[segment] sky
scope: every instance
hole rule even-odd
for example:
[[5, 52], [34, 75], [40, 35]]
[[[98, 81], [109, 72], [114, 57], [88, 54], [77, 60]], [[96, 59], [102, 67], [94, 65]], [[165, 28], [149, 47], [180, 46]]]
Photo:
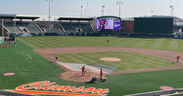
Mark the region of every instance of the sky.
[[[116, 5], [116, 1], [121, 1], [119, 0], [53, 0], [51, 3], [51, 15], [54, 16], [71, 16], [80, 17], [81, 15], [81, 5], [83, 6], [82, 10], [83, 16], [90, 17], [94, 17], [101, 16], [102, 14], [101, 9], [102, 11], [102, 6], [105, 5], [104, 11], [104, 15], [117, 16], [119, 16], [119, 6]], [[122, 0], [123, 4], [121, 8], [121, 17], [123, 18], [136, 17], [142, 16], [159, 15], [170, 15], [171, 10], [170, 5], [173, 5], [174, 9], [174, 16], [180, 17], [183, 18], [183, 0]], [[0, 0], [0, 14], [10, 14], [29, 15], [48, 15], [48, 4], [47, 0]], [[87, 2], [88, 2], [87, 12], [86, 10]]]

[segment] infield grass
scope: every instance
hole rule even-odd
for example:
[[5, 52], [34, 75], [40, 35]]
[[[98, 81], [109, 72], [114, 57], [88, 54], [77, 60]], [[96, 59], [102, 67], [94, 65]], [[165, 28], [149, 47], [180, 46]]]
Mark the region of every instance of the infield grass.
[[[112, 66], [117, 68], [116, 71], [123, 70], [131, 70], [138, 69], [155, 68], [159, 68], [171, 66], [175, 66], [176, 65], [175, 63], [168, 60], [166, 60], [150, 56], [142, 55], [144, 54], [139, 54], [124, 52], [97, 52], [95, 53], [86, 53], [68, 54], [63, 54], [59, 55], [59, 58], [62, 62], [82, 64], [86, 64], [98, 66]], [[102, 58], [104, 57], [112, 57], [121, 59], [122, 60], [118, 62], [114, 62], [102, 61], [98, 59]]]

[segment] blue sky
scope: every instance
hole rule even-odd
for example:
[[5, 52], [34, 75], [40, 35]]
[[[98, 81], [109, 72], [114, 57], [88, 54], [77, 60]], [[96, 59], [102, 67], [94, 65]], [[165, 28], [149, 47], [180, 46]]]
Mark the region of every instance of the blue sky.
[[[143, 16], [147, 16], [152, 15], [151, 10], [153, 10], [153, 14], [156, 15], [170, 15], [170, 10], [169, 5], [173, 5], [174, 7], [174, 15], [179, 17], [183, 17], [183, 0], [123, 0], [124, 5], [122, 7], [121, 13], [121, 17], [127, 18], [125, 17]], [[45, 1], [47, 0], [1, 0], [0, 7], [0, 14], [14, 14], [33, 15], [47, 15], [48, 13], [48, 2]], [[87, 0], [54, 0], [51, 4], [51, 13], [52, 15], [61, 16], [80, 16], [81, 12], [80, 10], [81, 10], [80, 6], [83, 5], [83, 15], [85, 12]], [[100, 16], [101, 14], [102, 5], [106, 5], [104, 12], [105, 15], [111, 15], [118, 16], [118, 7], [116, 4], [116, 0], [89, 0], [89, 3], [87, 12], [87, 16], [93, 17], [94, 16]]]

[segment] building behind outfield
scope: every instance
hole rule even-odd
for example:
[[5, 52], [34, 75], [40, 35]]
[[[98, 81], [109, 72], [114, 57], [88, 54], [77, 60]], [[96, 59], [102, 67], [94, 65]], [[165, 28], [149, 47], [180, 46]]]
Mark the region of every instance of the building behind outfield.
[[134, 34], [143, 35], [171, 35], [175, 32], [180, 31], [182, 28], [183, 30], [183, 20], [179, 18], [175, 17], [165, 16], [154, 16], [150, 17], [138, 17], [134, 18]]

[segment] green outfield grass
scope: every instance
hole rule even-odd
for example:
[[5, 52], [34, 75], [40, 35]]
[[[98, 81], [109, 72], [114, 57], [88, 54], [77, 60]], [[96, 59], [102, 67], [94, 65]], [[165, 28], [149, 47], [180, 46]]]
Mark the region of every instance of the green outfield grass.
[[[86, 46], [108, 46], [119, 47], [138, 48], [157, 49], [165, 50], [178, 51], [183, 52], [183, 40], [181, 39], [163, 38], [132, 38], [114, 37], [95, 37], [69, 36], [52, 36], [48, 37], [45, 36], [41, 37], [22, 37], [17, 39], [23, 42], [27, 45], [30, 46], [34, 49], [50, 48], [61, 47], [67, 47]], [[106, 40], [109, 40], [109, 44], [106, 43]], [[47, 40], [47, 45], [46, 43]]]
[[[87, 53], [69, 54], [63, 54], [59, 55], [59, 59], [63, 62], [75, 63], [82, 64], [88, 64], [98, 66], [114, 66], [118, 69], [115, 71], [120, 70], [130, 70], [139, 69], [154, 68], [158, 68], [171, 66], [175, 66], [176, 64], [170, 61], [154, 57], [150, 56], [142, 55], [144, 54], [139, 54], [124, 52], [97, 52], [95, 53]], [[122, 60], [118, 62], [108, 62], [99, 60], [99, 58], [103, 58], [101, 57], [112, 57], [119, 58]]]
[[[47, 60], [32, 51], [35, 49], [48, 48], [59, 47], [63, 47], [86, 46], [113, 46], [128, 47], [147, 48], [167, 50], [178, 51], [183, 52], [183, 40], [179, 39], [173, 40], [175, 39], [159, 39], [137, 38], [133, 38], [111, 37], [22, 37], [17, 39], [17, 48], [0, 48], [0, 90], [7, 89], [15, 89], [16, 86], [32, 82], [49, 80], [53, 82], [57, 82], [60, 85], [70, 85], [101, 88], [110, 88], [109, 96], [122, 96], [124, 95], [138, 93], [150, 91], [158, 91], [160, 86], [171, 86], [175, 88], [183, 88], [183, 70], [174, 70], [168, 71], [150, 72], [118, 75], [110, 75], [108, 81], [101, 83], [98, 82], [94, 84], [87, 84], [80, 82], [73, 82], [62, 80], [58, 77], [60, 73], [64, 71]], [[8, 76], [8, 77], [1, 75], [6, 72], [14, 72], [17, 74], [14, 76]], [[155, 62], [163, 63], [168, 61], [160, 60]], [[106, 39], [110, 40], [109, 44], [106, 44]], [[44, 39], [48, 40], [48, 44], [45, 44]], [[129, 53], [128, 56], [132, 55], [134, 53]], [[127, 53], [121, 53], [120, 56]], [[96, 53], [100, 55], [104, 53]], [[133, 55], [137, 55], [142, 56], [139, 54], [135, 54]], [[72, 55], [78, 55], [76, 54], [69, 54]], [[112, 54], [111, 52], [107, 54]]]

